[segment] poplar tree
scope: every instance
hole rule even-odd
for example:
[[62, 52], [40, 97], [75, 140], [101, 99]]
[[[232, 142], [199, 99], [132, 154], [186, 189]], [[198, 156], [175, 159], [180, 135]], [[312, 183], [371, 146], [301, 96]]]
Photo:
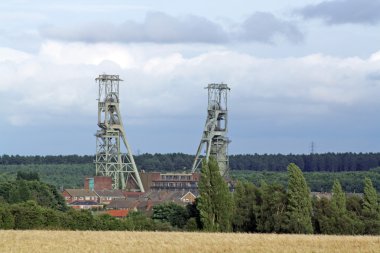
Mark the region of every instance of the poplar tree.
[[372, 182], [370, 178], [366, 177], [364, 181], [364, 185], [363, 208], [363, 218], [365, 226], [365, 233], [368, 234], [380, 234], [380, 212], [379, 208], [378, 195], [375, 188], [373, 186]]
[[336, 179], [334, 182], [332, 190], [332, 195], [331, 202], [332, 208], [336, 211], [338, 215], [345, 214], [346, 212], [346, 198], [345, 194], [342, 189], [340, 182]]
[[293, 233], [306, 234], [313, 233], [313, 229], [311, 220], [312, 214], [312, 205], [310, 195], [310, 191], [308, 187], [305, 179], [302, 172], [298, 166], [293, 163], [290, 163], [287, 169], [288, 171], [288, 188], [287, 192], [288, 202], [286, 214], [287, 214], [287, 226], [288, 232]]
[[209, 162], [204, 161], [202, 165], [200, 182], [198, 186], [200, 194], [199, 202], [197, 207], [200, 213], [201, 221], [203, 225], [203, 229], [207, 231], [218, 231], [225, 232], [231, 230], [231, 223], [233, 207], [232, 202], [232, 197], [227, 184], [220, 174], [218, 164], [214, 158], [210, 157]]
[[336, 234], [360, 234], [362, 230], [363, 225], [355, 214], [347, 211], [346, 202], [346, 198], [345, 194], [342, 189], [340, 182], [337, 180], [335, 180], [333, 185], [332, 192], [332, 196], [330, 204], [331, 208], [331, 213], [329, 219], [329, 223], [330, 227], [329, 229], [329, 233]]

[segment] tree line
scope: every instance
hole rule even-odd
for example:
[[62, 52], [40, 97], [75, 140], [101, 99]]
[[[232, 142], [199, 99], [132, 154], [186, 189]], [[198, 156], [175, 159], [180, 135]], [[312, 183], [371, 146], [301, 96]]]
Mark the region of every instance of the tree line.
[[[365, 171], [380, 166], [380, 153], [327, 153], [323, 154], [256, 154], [230, 155], [230, 170], [270, 171], [285, 171], [286, 166], [291, 163], [295, 164], [305, 172], [318, 171], [340, 172], [343, 171]], [[191, 168], [195, 156], [181, 153], [159, 154], [145, 154], [135, 155], [136, 163], [139, 169], [147, 171], [179, 171], [192, 169]], [[3, 155], [0, 158], [0, 165], [45, 164], [91, 164], [94, 160], [94, 156], [89, 155], [79, 156], [81, 155], [35, 156]]]
[[[82, 188], [84, 184], [84, 178], [90, 176], [95, 176], [95, 164], [25, 164], [20, 165], [0, 165], [0, 183], [3, 182], [14, 180], [18, 171], [31, 172], [37, 173], [43, 182], [49, 183], [57, 188]], [[338, 179], [340, 182], [344, 191], [349, 192], [363, 192], [363, 181], [365, 177], [370, 177], [376, 189], [380, 192], [380, 167], [364, 171], [350, 171], [334, 173], [321, 171], [322, 172], [304, 172], [304, 176], [312, 192], [326, 192], [330, 191], [334, 180]], [[231, 178], [235, 180], [251, 182], [258, 186], [263, 180], [270, 184], [275, 183], [287, 186], [287, 171], [245, 171], [232, 170], [230, 173]]]
[[197, 206], [203, 230], [226, 232], [232, 231], [240, 232], [280, 233], [317, 234], [380, 234], [380, 213], [379, 196], [370, 178], [365, 178], [363, 198], [357, 195], [346, 196], [338, 180], [334, 180], [331, 197], [311, 197], [310, 191], [302, 172], [296, 164], [292, 163], [287, 167], [288, 179], [287, 188], [277, 184], [268, 184], [262, 180], [259, 187], [249, 182], [238, 182], [233, 193], [229, 192], [226, 183], [221, 179], [216, 162], [211, 160], [208, 164], [203, 164], [201, 179], [199, 183], [200, 195]]
[[354, 195], [348, 196], [344, 193], [338, 179], [332, 184], [332, 197], [311, 197], [309, 188], [301, 170], [294, 164], [290, 164], [287, 168], [288, 181], [287, 187], [277, 184], [269, 184], [263, 181], [258, 186], [249, 182], [237, 182], [233, 192], [220, 175], [217, 163], [211, 159], [209, 163], [203, 163], [199, 189], [200, 195], [193, 204], [183, 206], [170, 202], [154, 206], [152, 216], [145, 213], [131, 211], [126, 218], [118, 219], [105, 214], [94, 214], [89, 211], [78, 211], [67, 207], [62, 197], [56, 192], [55, 188], [39, 181], [37, 174], [19, 173], [15, 181], [0, 184], [0, 229], [48, 229], [71, 230], [105, 230], [192, 231], [270, 233], [327, 234], [349, 234], [353, 235], [366, 234], [380, 235], [380, 218], [379, 195], [373, 186], [370, 178], [365, 178], [363, 196]]
[[[343, 189], [345, 192], [358, 193], [364, 193], [364, 187], [363, 182], [366, 177], [371, 178], [373, 184], [377, 191], [380, 191], [380, 167], [366, 171], [352, 171], [332, 173], [333, 172], [303, 172], [304, 176], [312, 192], [330, 192], [334, 181], [338, 179]], [[276, 183], [286, 187], [288, 182], [288, 177], [287, 172], [255, 171], [231, 171], [230, 175], [235, 180], [251, 182], [258, 186], [262, 180], [272, 184]]]
[[38, 174], [33, 172], [18, 172], [15, 180], [11, 180], [4, 182], [0, 182], [0, 229], [18, 229], [22, 230], [29, 229], [44, 229], [67, 230], [160, 230], [165, 231], [174, 230], [170, 223], [152, 219], [141, 212], [132, 213], [125, 219], [117, 219], [106, 214], [94, 215], [91, 211], [85, 210], [78, 211], [68, 207], [67, 206], [61, 194], [57, 191], [55, 187], [40, 181]]

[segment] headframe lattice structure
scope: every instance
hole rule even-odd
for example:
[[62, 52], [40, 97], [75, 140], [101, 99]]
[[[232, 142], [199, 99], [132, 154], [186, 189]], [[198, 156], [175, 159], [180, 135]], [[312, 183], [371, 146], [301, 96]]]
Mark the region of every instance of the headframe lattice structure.
[[[227, 97], [230, 90], [227, 84], [220, 83], [222, 84], [209, 84], [206, 88], [208, 91], [208, 106], [206, 123], [204, 129], [200, 143], [198, 147], [194, 162], [192, 168], [192, 172], [195, 172], [202, 164], [202, 160], [204, 159], [208, 160], [210, 156], [214, 157], [218, 163], [221, 176], [228, 177], [229, 170], [228, 147], [230, 141], [227, 136], [228, 130], [228, 118]], [[201, 154], [203, 150], [205, 154]]]
[[[127, 141], [119, 106], [119, 84], [121, 80], [118, 75], [112, 75], [102, 74], [94, 80], [99, 84], [98, 103], [98, 124], [99, 128], [95, 135], [96, 137], [96, 157], [95, 161], [96, 171], [96, 175], [109, 176], [113, 179], [113, 189], [126, 189], [132, 191], [137, 191], [144, 192], [144, 190], [130, 147]], [[122, 153], [121, 149], [122, 145], [126, 148], [126, 152]]]

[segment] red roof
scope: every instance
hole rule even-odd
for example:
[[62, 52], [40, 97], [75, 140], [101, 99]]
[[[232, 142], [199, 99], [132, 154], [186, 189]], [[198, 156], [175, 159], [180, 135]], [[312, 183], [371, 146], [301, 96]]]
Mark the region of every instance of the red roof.
[[107, 210], [107, 214], [108, 214], [114, 217], [126, 217], [128, 214], [128, 210]]

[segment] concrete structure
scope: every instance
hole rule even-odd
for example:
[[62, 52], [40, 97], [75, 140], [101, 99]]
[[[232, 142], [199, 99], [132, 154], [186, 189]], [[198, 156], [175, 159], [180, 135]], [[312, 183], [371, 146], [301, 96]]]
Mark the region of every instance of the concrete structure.
[[185, 190], [197, 190], [198, 186], [198, 183], [200, 179], [200, 173], [165, 173], [155, 172], [145, 173], [140, 173], [140, 175], [145, 189], [149, 189], [153, 191], [162, 190], [170, 190], [174, 191]]
[[197, 150], [194, 162], [192, 168], [192, 172], [197, 171], [202, 165], [202, 160], [205, 159], [208, 161], [210, 156], [214, 157], [218, 163], [221, 176], [228, 177], [229, 168], [228, 151], [228, 143], [230, 142], [227, 136], [228, 128], [228, 119], [227, 96], [230, 89], [227, 84], [209, 84], [206, 88], [208, 91], [208, 102], [207, 117], [201, 140]]
[[[96, 134], [96, 157], [95, 161], [96, 169], [96, 175], [101, 176], [107, 176], [111, 177], [113, 182], [112, 185], [114, 189], [126, 189], [130, 191], [136, 191], [145, 192], [129, 145], [127, 141], [119, 106], [120, 99], [119, 92], [119, 84], [121, 80], [118, 75], [108, 75], [104, 74], [95, 79], [99, 86], [98, 101], [98, 125], [99, 129]], [[125, 148], [125, 153], [123, 153], [121, 149], [123, 143]]]

